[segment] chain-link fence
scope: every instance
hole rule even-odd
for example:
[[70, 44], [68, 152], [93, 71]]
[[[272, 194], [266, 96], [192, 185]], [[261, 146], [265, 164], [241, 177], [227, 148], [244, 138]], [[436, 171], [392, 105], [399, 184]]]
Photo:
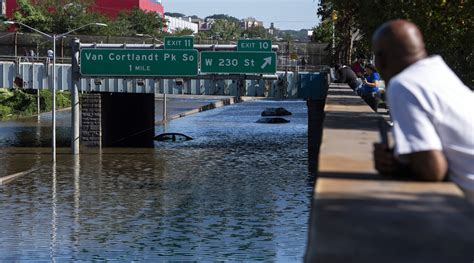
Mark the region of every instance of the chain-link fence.
[[330, 60], [329, 51], [327, 50], [328, 44], [305, 43], [291, 42], [278, 42], [276, 43], [279, 47], [278, 54], [278, 69], [281, 70], [295, 71], [296, 69], [306, 71], [318, 71], [323, 68], [330, 64]]

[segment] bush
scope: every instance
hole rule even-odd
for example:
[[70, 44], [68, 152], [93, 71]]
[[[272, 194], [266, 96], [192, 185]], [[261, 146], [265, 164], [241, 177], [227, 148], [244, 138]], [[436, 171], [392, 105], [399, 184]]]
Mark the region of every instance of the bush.
[[7, 89], [3, 88], [0, 88], [0, 104], [3, 104], [2, 101], [11, 97], [12, 95], [13, 97], [13, 93]]
[[[42, 112], [47, 111], [51, 111], [52, 109], [52, 92], [49, 90], [43, 90], [39, 92], [41, 97], [40, 100], [40, 104], [41, 110]], [[68, 92], [56, 92], [56, 107], [59, 108], [63, 108], [70, 107], [71, 105], [70, 97], [70, 93]]]
[[3, 106], [10, 107], [13, 114], [18, 115], [24, 116], [25, 115], [31, 115], [34, 111], [36, 107], [36, 96], [31, 94], [29, 94], [20, 90], [16, 90], [14, 91], [13, 92], [13, 96], [9, 97], [9, 98], [2, 101]]
[[[0, 119], [4, 119], [12, 115], [19, 116], [31, 116], [37, 113], [37, 90], [15, 90], [11, 91], [4, 89], [0, 89]], [[42, 90], [40, 93], [40, 112], [51, 111], [52, 107], [52, 93], [48, 90]], [[69, 92], [57, 92], [56, 101], [57, 109], [68, 107], [71, 105]]]
[[56, 104], [58, 108], [64, 108], [69, 107], [71, 106], [70, 93], [71, 92], [58, 92], [56, 96]]
[[11, 113], [11, 108], [7, 106], [1, 105], [0, 103], [0, 119], [4, 119], [8, 117]]

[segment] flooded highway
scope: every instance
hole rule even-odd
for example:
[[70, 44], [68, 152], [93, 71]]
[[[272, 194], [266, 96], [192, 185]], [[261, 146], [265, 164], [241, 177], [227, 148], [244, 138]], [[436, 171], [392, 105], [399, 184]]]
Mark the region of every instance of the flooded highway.
[[[195, 139], [177, 143], [156, 141], [154, 149], [135, 149], [109, 148], [101, 150], [84, 150], [80, 156], [71, 156], [67, 148], [59, 149], [56, 166], [51, 164], [48, 115], [43, 116], [40, 125], [34, 119], [2, 122], [0, 128], [0, 176], [31, 169], [35, 171], [0, 187], [0, 259], [8, 261], [68, 261], [73, 260], [92, 261], [96, 260], [143, 261], [171, 260], [210, 261], [243, 261], [260, 260], [284, 262], [301, 261], [306, 247], [308, 221], [313, 182], [307, 171], [307, 109], [304, 101], [276, 101], [262, 100], [242, 103], [208, 111], [171, 121], [166, 127], [156, 126], [156, 135], [164, 131], [183, 133]], [[266, 124], [254, 123], [260, 118], [260, 114], [266, 107], [284, 107], [294, 114], [286, 117], [291, 123], [281, 124]], [[69, 145], [69, 112], [60, 112], [58, 116], [58, 145], [62, 147]]]

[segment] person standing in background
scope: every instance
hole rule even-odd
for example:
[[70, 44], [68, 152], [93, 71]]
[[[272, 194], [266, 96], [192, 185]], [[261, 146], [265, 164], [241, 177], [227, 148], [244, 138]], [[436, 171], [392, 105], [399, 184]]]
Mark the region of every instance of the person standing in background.
[[357, 77], [362, 78], [364, 75], [365, 71], [364, 66], [364, 62], [365, 58], [363, 55], [359, 55], [357, 58], [356, 62], [351, 65], [351, 69], [354, 71], [357, 76]]

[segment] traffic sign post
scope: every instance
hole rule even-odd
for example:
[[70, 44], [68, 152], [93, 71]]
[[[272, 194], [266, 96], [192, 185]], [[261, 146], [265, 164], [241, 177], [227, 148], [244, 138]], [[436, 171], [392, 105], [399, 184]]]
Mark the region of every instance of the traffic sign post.
[[239, 39], [237, 45], [237, 50], [240, 51], [272, 51], [272, 41], [270, 40], [249, 39]]
[[276, 52], [235, 52], [215, 51], [213, 52], [201, 52], [201, 73], [237, 73], [260, 74], [276, 74]]
[[194, 41], [193, 37], [165, 37], [164, 40], [164, 48], [167, 49], [193, 49], [194, 47]]
[[198, 76], [198, 51], [193, 49], [185, 50], [170, 50], [148, 49], [117, 49], [85, 48], [80, 50], [80, 69], [81, 75], [86, 76], [148, 77], [171, 76]]

